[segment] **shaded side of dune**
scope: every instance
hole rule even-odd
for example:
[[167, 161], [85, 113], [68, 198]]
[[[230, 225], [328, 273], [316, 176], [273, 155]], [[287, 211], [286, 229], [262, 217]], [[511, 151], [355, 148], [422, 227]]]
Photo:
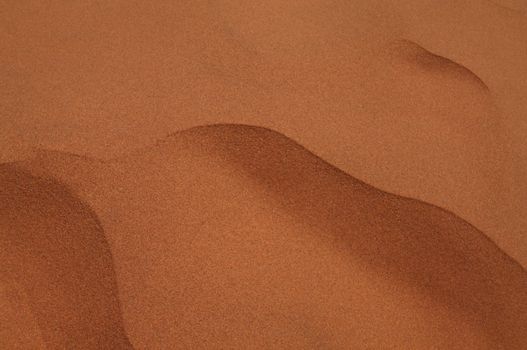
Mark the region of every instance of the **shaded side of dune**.
[[349, 254], [358, 257], [381, 275], [397, 278], [452, 309], [464, 314], [469, 321], [486, 332], [499, 344], [504, 344], [511, 349], [520, 349], [527, 345], [527, 274], [519, 264], [499, 249], [486, 235], [455, 215], [438, 207], [415, 200], [385, 193], [357, 180], [324, 161], [284, 135], [261, 127], [222, 124], [190, 129], [178, 134], [206, 154], [213, 154], [247, 175], [274, 196], [281, 207], [339, 246], [346, 246]]
[[[112, 162], [112, 166], [126, 168], [131, 191], [146, 192], [141, 198], [159, 198], [160, 190], [164, 192], [168, 204], [176, 206], [190, 198], [176, 197], [174, 180], [194, 167], [188, 166], [199, 157], [205, 166], [194, 169], [204, 173], [186, 175], [200, 179], [214, 178], [217, 165], [233, 169], [229, 173], [249, 179], [247, 191], [264, 191], [272, 197], [280, 212], [286, 212], [307, 228], [298, 234], [316, 235], [325, 243], [333, 244], [336, 250], [348, 255], [351, 261], [358, 259], [382, 280], [397, 280], [456, 313], [462, 314], [464, 319], [490, 337], [493, 343], [508, 349], [524, 349], [527, 330], [527, 274], [517, 263], [504, 253], [482, 233], [455, 215], [432, 205], [380, 191], [337, 169], [284, 135], [259, 127], [239, 125], [212, 125], [182, 131], [155, 146], [137, 152]], [[102, 232], [88, 209], [55, 182], [36, 179], [24, 173], [17, 174], [3, 171], [3, 181], [9, 184], [6, 196], [19, 199], [8, 203], [29, 203], [2, 210], [21, 221], [21, 215], [36, 216], [40, 223], [43, 219], [35, 213], [46, 213], [62, 226], [74, 228], [81, 224], [92, 228], [91, 238], [74, 242], [68, 241], [66, 232], [52, 233], [44, 230], [44, 237], [60, 241], [64, 251], [70, 244], [74, 252], [79, 245], [97, 245], [87, 251], [108, 251], [101, 248], [100, 235], [92, 232]], [[26, 266], [16, 271], [29, 271], [41, 261], [38, 254], [16, 253], [30, 249], [11, 249], [11, 261], [27, 261]], [[113, 328], [112, 334], [123, 334], [116, 316], [110, 326], [91, 328], [79, 321], [79, 329], [84, 327], [94, 334]], [[115, 288], [106, 285], [99, 293], [111, 302], [117, 316]], [[171, 235], [190, 218], [182, 216], [175, 222], [170, 218], [162, 218], [171, 224], [166, 233]], [[84, 264], [75, 256], [65, 257], [55, 251], [54, 259], [65, 263], [70, 258], [82, 271]], [[54, 155], [64, 164], [82, 161], [68, 156]], [[66, 166], [61, 178], [74, 178], [72, 166]], [[39, 196], [24, 194], [23, 187], [40, 189]], [[195, 198], [195, 193], [186, 193], [198, 204], [206, 203], [208, 198]], [[157, 210], [156, 204], [143, 201], [139, 205]], [[66, 281], [72, 285], [80, 282], [71, 276]], [[266, 231], [257, 227], [252, 234], [261, 235]], [[55, 320], [63, 319], [67, 313], [53, 315]], [[163, 245], [163, 254], [176, 254]], [[133, 207], [139, 203], [123, 203], [119, 205]], [[198, 205], [200, 212], [195, 215], [204, 215], [203, 206]], [[208, 196], [214, 196], [217, 189], [212, 188]], [[115, 186], [124, 182], [117, 176]], [[53, 174], [53, 164], [48, 164], [49, 172]], [[41, 244], [33, 238], [33, 242], [36, 248]], [[104, 264], [100, 263], [101, 271], [107, 271]], [[45, 241], [42, 249], [51, 249]], [[79, 300], [91, 297], [75, 295]], [[35, 294], [36, 301], [44, 296]], [[145, 220], [146, 229], [152, 224]], [[46, 334], [53, 334], [53, 330], [47, 329]], [[27, 246], [24, 240], [18, 246]], [[110, 205], [109, 213], [115, 213]], [[219, 211], [228, 209], [214, 208]]]
[[[22, 288], [45, 343], [51, 349], [132, 349], [123, 329], [111, 254], [102, 229], [95, 215], [88, 206], [78, 199], [66, 188], [58, 182], [38, 178], [4, 164], [0, 168], [0, 262], [2, 277], [14, 281]], [[12, 349], [17, 348], [17, 344], [12, 344]]]

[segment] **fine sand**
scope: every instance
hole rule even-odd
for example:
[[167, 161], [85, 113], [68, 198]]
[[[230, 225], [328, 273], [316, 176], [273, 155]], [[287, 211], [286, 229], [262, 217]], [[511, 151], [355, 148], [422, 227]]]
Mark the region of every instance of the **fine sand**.
[[[356, 349], [522, 349], [526, 346], [527, 318], [527, 272], [479, 231], [451, 213], [422, 202], [385, 193], [359, 181], [327, 163], [283, 135], [267, 129], [238, 125], [215, 125], [182, 131], [153, 146], [107, 162], [56, 152], [41, 152], [31, 160], [3, 165], [1, 173], [3, 246], [2, 266], [28, 297], [9, 301], [31, 312], [15, 317], [16, 322], [31, 329], [39, 328], [41, 341], [53, 348], [131, 348], [124, 334], [137, 349], [270, 349]], [[10, 347], [18, 341], [18, 333], [8, 333], [4, 340]]]
[[355, 0], [351, 1], [302, 0], [126, 1], [4, 1], [0, 2], [0, 161], [19, 159], [36, 147], [108, 159], [147, 146], [173, 132], [196, 126], [219, 123], [238, 123], [261, 126], [284, 133], [339, 168], [383, 190], [418, 199], [449, 209], [480, 229], [526, 268], [527, 264], [527, 144], [525, 140], [527, 133], [527, 10], [525, 0], [422, 1]]
[[42, 1], [0, 1], [0, 308], [0, 349], [129, 349], [219, 348], [527, 349], [527, 118], [527, 4], [520, 0], [422, 1], [225, 0], [40, 2]]

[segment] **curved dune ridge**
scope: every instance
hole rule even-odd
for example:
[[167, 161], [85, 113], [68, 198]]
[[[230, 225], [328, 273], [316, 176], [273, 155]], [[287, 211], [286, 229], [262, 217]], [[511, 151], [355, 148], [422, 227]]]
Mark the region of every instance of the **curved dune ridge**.
[[6, 332], [0, 341], [3, 348], [20, 348], [25, 341], [32, 348], [63, 349], [126, 349], [134, 347], [138, 349], [215, 348], [303, 348], [524, 349], [527, 345], [527, 272], [483, 234], [457, 216], [433, 205], [383, 192], [332, 166], [286, 136], [265, 128], [243, 125], [221, 124], [194, 128], [178, 132], [155, 145], [109, 161], [100, 161], [58, 152], [41, 151], [27, 161], [3, 164], [0, 168], [0, 217], [2, 286], [14, 286], [24, 298], [11, 298], [9, 293], [0, 294], [0, 303], [26, 311], [9, 321], [34, 330], [34, 340], [21, 339], [17, 332]]
[[[4, 165], [0, 168], [1, 190], [0, 194], [2, 239], [2, 277], [17, 284], [16, 289], [26, 295], [25, 299], [40, 330], [41, 337], [49, 349], [64, 349], [131, 348], [122, 330], [112, 259], [103, 231], [96, 216], [89, 207], [73, 195], [69, 189], [59, 182], [35, 177], [26, 172]], [[19, 349], [18, 339], [10, 339], [10, 333], [0, 341], [5, 349]]]
[[114, 1], [43, 4], [29, 0], [21, 4], [15, 1], [2, 5], [0, 38], [1, 63], [0, 161], [16, 160], [32, 146], [89, 155], [106, 159], [149, 144], [168, 132], [219, 122], [251, 124], [268, 127], [291, 136], [333, 164], [383, 190], [433, 203], [456, 213], [489, 235], [503, 250], [527, 267], [526, 215], [527, 173], [526, 119], [527, 67], [527, 23], [518, 0], [447, 2], [408, 0], [396, 2], [383, 0], [373, 1], [211, 1], [145, 2]]

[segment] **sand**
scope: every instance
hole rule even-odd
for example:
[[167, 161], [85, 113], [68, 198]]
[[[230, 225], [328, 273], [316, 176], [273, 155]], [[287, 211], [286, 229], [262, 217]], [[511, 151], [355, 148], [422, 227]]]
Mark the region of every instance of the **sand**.
[[223, 1], [51, 3], [3, 2], [1, 15], [0, 155], [1, 165], [2, 291], [0, 303], [10, 310], [2, 324], [26, 325], [25, 337], [14, 327], [2, 328], [0, 343], [15, 348], [262, 348], [396, 348], [523, 349], [526, 345], [527, 285], [526, 186], [527, 162], [525, 104], [527, 65], [526, 5], [514, 1], [424, 2], [337, 2], [276, 0], [263, 3]]

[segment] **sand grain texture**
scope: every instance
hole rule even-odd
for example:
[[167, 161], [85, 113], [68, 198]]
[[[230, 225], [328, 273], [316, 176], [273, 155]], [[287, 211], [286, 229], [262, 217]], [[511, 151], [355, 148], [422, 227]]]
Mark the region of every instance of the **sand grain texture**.
[[3, 1], [0, 5], [1, 97], [0, 160], [9, 161], [23, 158], [35, 147], [109, 159], [149, 145], [171, 133], [191, 127], [219, 123], [239, 123], [267, 127], [290, 136], [341, 169], [384, 190], [429, 202], [454, 212], [492, 237], [497, 244], [525, 267], [527, 263], [526, 207], [527, 149], [524, 142], [527, 132], [525, 96], [527, 92], [527, 23], [522, 2], [474, 0], [465, 2], [399, 1], [280, 1], [184, 1], [170, 3], [138, 1], [55, 2], [45, 5], [38, 1]]
[[373, 348], [522, 349], [526, 347], [527, 180], [527, 22], [525, 2], [513, 0], [421, 1], [228, 0], [40, 2], [4, 0], [0, 2], [0, 301], [3, 308], [0, 348], [18, 342], [18, 348], [148, 348]]
[[31, 161], [14, 163], [13, 168], [43, 179], [54, 178], [71, 188], [97, 213], [113, 256], [124, 326], [131, 342], [137, 348], [378, 348], [398, 348], [521, 349], [525, 344], [527, 297], [527, 275], [520, 265], [505, 254], [481, 232], [454, 215], [432, 205], [382, 192], [333, 167], [285, 136], [268, 129], [239, 125], [214, 125], [180, 132], [152, 147], [109, 161], [100, 161], [54, 152], [42, 152]]

